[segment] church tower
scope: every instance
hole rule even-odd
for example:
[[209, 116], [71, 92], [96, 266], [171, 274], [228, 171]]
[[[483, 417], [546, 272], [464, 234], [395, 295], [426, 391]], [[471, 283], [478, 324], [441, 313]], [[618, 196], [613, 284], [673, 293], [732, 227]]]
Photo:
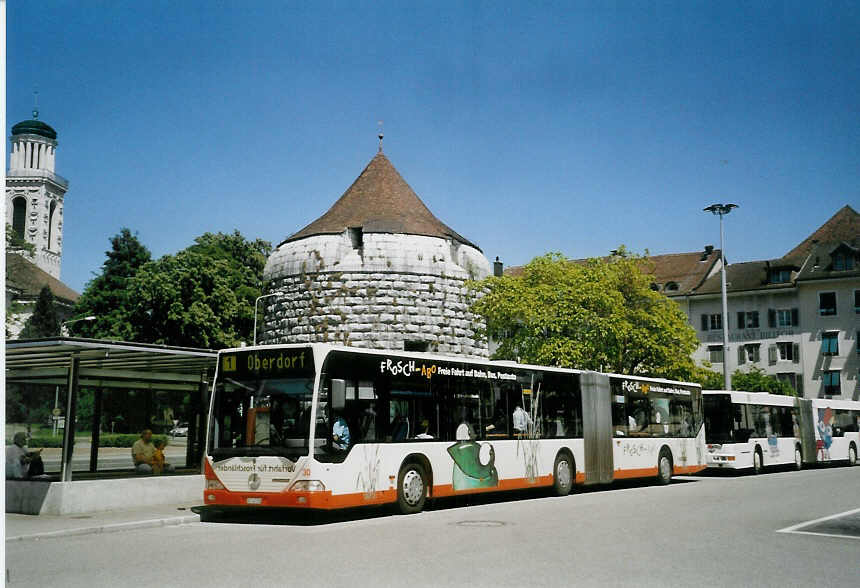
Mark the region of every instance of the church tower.
[[59, 280], [62, 252], [63, 206], [64, 196], [68, 188], [68, 181], [55, 173], [55, 155], [57, 143], [57, 133], [52, 127], [38, 119], [38, 109], [33, 109], [33, 119], [20, 122], [12, 127], [10, 156], [6, 185], [7, 224], [11, 225], [17, 236], [35, 247], [35, 254], [21, 253], [37, 266]]

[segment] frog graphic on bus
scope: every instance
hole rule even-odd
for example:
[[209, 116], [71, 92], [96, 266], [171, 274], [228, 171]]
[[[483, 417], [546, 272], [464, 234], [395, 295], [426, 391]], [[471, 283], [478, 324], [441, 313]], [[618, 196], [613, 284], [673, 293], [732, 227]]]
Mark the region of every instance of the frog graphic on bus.
[[452, 481], [454, 491], [495, 487], [499, 484], [497, 471], [494, 464], [495, 460], [495, 451], [489, 443], [479, 443], [473, 440], [460, 441], [446, 449], [454, 461]]

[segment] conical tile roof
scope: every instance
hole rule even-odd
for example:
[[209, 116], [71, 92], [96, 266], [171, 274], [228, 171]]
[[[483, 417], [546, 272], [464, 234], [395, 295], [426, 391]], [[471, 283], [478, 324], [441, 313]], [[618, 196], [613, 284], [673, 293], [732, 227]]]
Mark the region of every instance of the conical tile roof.
[[354, 182], [326, 213], [296, 233], [286, 239], [284, 243], [316, 235], [342, 233], [349, 227], [362, 227], [363, 233], [392, 233], [431, 236], [454, 240], [480, 250], [478, 246], [463, 237], [438, 219], [427, 207], [401, 176], [383, 153], [379, 151]]
[[857, 239], [860, 234], [860, 215], [850, 205], [846, 205], [801, 243], [786, 254], [785, 258], [802, 261], [811, 251], [817, 242], [851, 241]]

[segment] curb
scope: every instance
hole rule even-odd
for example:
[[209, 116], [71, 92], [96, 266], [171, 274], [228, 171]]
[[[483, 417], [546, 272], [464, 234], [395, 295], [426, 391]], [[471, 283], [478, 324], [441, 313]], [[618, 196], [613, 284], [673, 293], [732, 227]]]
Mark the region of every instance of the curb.
[[175, 526], [200, 522], [199, 516], [195, 514], [182, 516], [109, 524], [105, 525], [70, 529], [7, 537], [5, 542], [32, 540], [47, 538], [55, 538], [116, 532], [130, 530], [168, 526]]

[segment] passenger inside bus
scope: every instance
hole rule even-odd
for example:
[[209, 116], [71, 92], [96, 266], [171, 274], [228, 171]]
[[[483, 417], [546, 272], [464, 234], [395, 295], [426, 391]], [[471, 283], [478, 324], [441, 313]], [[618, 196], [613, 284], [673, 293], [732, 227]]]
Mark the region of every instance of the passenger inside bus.
[[334, 448], [341, 451], [345, 451], [349, 448], [350, 442], [350, 432], [347, 423], [342, 416], [337, 416], [334, 421], [332, 433], [332, 444]]

